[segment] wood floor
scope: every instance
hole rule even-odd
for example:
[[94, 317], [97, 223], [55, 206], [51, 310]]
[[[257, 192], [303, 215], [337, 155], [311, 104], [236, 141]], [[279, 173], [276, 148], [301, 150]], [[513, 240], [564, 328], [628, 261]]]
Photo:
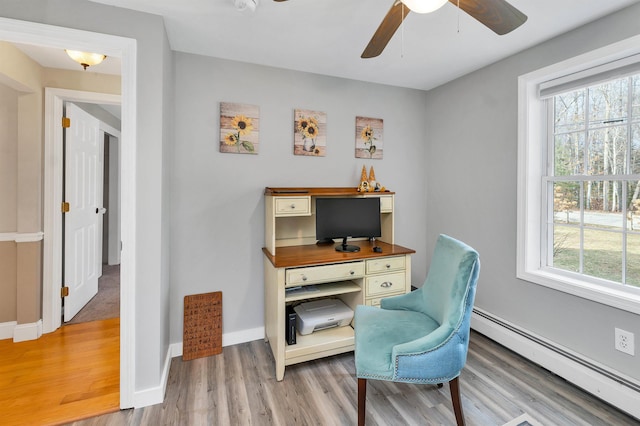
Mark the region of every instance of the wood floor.
[[52, 333], [43, 335], [39, 340], [15, 343], [11, 340], [0, 340], [0, 425], [6, 426], [19, 425], [45, 425], [60, 424], [93, 415], [119, 410], [119, 318], [64, 326]]
[[[74, 423], [73, 426], [112, 425], [354, 425], [356, 421], [356, 384], [353, 353], [349, 353], [287, 367], [283, 382], [275, 382], [273, 361], [267, 345], [261, 340], [224, 348], [220, 355], [183, 362], [180, 357], [172, 359], [165, 403], [134, 410], [126, 410]], [[473, 332], [467, 364], [461, 376], [462, 401], [468, 425], [494, 426], [504, 424], [525, 413], [544, 426], [569, 425], [615, 426], [640, 425], [638, 421], [578, 389], [545, 370], [527, 361], [481, 335]], [[455, 425], [447, 385], [440, 389], [434, 386], [399, 384], [369, 380], [367, 397], [367, 425]]]

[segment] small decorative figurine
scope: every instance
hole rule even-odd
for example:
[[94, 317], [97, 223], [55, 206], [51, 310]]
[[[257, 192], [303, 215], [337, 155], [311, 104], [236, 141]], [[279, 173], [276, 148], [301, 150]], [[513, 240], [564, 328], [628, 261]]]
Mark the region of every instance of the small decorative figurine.
[[367, 176], [366, 167], [363, 165], [361, 173], [361, 177], [360, 182], [357, 189], [358, 192], [386, 192], [386, 188], [376, 181], [375, 172], [373, 166], [370, 169], [368, 177]]
[[358, 187], [358, 192], [369, 192], [369, 185], [367, 177], [366, 169], [367, 168], [363, 165], [361, 173], [361, 178], [360, 183]]
[[371, 166], [369, 174], [368, 182], [369, 184], [369, 192], [377, 190], [378, 186], [376, 182], [375, 174], [373, 166]]

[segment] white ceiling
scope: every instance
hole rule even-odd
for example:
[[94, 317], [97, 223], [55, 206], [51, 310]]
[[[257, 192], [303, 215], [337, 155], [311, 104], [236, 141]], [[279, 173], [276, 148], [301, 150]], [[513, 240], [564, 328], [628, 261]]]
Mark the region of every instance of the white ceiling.
[[[232, 0], [90, 0], [96, 2], [163, 16], [172, 50], [326, 75], [417, 89], [430, 89], [591, 21], [632, 4], [640, 0], [510, 0], [511, 4], [528, 16], [528, 21], [510, 34], [498, 36], [450, 3], [434, 13], [423, 15], [411, 13], [380, 57], [361, 60], [360, 55], [394, 0], [290, 0], [283, 2], [260, 0], [255, 12], [236, 10]], [[32, 48], [28, 54], [47, 67], [75, 69], [79, 68], [62, 51], [50, 52], [47, 59], [38, 58], [50, 50]], [[87, 72], [119, 73], [120, 63], [117, 58], [107, 58], [104, 64], [89, 68]]]

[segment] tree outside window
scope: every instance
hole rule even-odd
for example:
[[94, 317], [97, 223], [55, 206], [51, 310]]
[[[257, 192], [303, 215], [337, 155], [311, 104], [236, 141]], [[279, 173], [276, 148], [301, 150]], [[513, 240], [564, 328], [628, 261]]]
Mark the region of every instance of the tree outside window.
[[552, 249], [547, 260], [548, 266], [621, 284], [640, 287], [640, 199], [640, 73], [554, 96], [549, 102], [553, 119], [548, 146], [551, 157], [548, 163], [547, 179], [549, 195], [548, 210], [553, 217], [548, 226], [548, 234], [552, 241]]

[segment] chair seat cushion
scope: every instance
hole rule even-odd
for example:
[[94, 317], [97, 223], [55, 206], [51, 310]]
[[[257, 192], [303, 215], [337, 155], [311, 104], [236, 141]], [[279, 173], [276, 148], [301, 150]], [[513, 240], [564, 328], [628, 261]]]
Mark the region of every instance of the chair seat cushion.
[[420, 312], [401, 310], [389, 310], [360, 305], [356, 307], [355, 320], [355, 360], [357, 377], [384, 380], [392, 380], [394, 371], [394, 360], [392, 360], [392, 351], [394, 346], [412, 341], [428, 334], [439, 327], [438, 323], [430, 317]]

